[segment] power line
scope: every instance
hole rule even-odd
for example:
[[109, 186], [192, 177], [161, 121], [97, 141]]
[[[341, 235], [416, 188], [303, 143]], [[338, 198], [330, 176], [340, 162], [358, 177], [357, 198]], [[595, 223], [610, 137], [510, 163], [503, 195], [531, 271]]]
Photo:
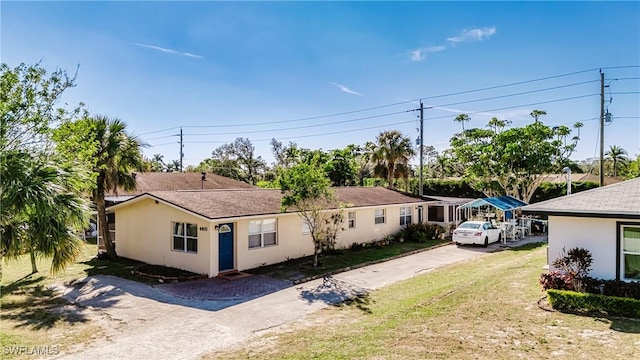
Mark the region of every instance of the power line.
[[347, 120], [326, 123], [284, 128], [263, 130], [258, 130], [238, 132], [216, 133], [187, 134], [183, 134], [186, 136], [199, 136], [222, 135], [230, 135], [245, 134], [267, 132], [283, 131], [301, 129], [309, 128], [326, 126], [340, 124], [350, 122], [355, 122], [377, 118], [401, 114], [408, 112], [412, 110], [406, 110], [397, 112], [377, 115]]
[[[301, 135], [285, 137], [278, 137], [279, 140], [285, 140], [305, 138], [332, 135], [380, 128], [380, 124], [375, 126], [367, 127], [323, 133]], [[468, 114], [473, 114], [517, 108], [528, 106], [557, 102], [566, 101], [598, 95], [599, 94], [587, 94], [589, 95], [584, 95], [566, 98], [552, 100], [541, 102], [525, 104], [514, 106], [471, 112]], [[228, 141], [185, 141], [185, 144], [204, 144], [227, 143]], [[414, 122], [415, 120], [406, 121], [384, 124], [384, 126], [400, 125]], [[250, 139], [251, 142], [271, 141], [272, 138], [262, 138], [260, 139]], [[449, 115], [444, 116], [434, 117], [429, 117], [428, 120], [442, 119], [452, 117]], [[274, 130], [264, 130], [263, 132], [269, 132]], [[405, 113], [408, 111], [404, 111], [401, 113]]]
[[[516, 82], [493, 86], [438, 95], [413, 99], [400, 102], [371, 107], [360, 109], [323, 115], [313, 116], [286, 120], [282, 120], [241, 124], [200, 125], [185, 125], [184, 128], [206, 128], [229, 127], [251, 126], [268, 125], [282, 123], [287, 123], [314, 120], [345, 115], [374, 110], [416, 102], [428, 99], [434, 99], [459, 95], [490, 90], [548, 80], [580, 74], [597, 70], [600, 68], [594, 68], [585, 70], [550, 76], [534, 79]], [[603, 67], [603, 69], [638, 68], [640, 65], [625, 65], [627, 66]], [[164, 129], [143, 133], [139, 135], [144, 135], [177, 129], [180, 127], [173, 127]], [[633, 78], [621, 78], [624, 79], [635, 79]], [[565, 85], [569, 87], [574, 85]]]

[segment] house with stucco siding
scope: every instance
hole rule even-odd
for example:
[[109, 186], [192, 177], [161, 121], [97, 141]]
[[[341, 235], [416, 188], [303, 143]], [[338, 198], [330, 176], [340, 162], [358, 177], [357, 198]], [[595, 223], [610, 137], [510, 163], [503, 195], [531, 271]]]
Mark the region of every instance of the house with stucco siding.
[[[118, 240], [117, 249], [119, 255], [152, 264], [174, 267], [214, 277], [223, 272], [235, 270], [239, 271], [313, 254], [313, 242], [299, 215], [294, 212], [281, 212], [282, 191], [275, 189], [253, 189], [196, 190], [184, 191], [149, 191], [108, 208], [117, 218], [116, 236]], [[421, 221], [426, 204], [424, 199], [384, 188], [347, 187], [335, 189], [338, 200], [348, 206], [344, 210], [345, 219], [344, 230], [338, 236], [336, 248], [345, 248], [354, 243], [370, 242], [399, 231], [405, 225]]]
[[[526, 206], [521, 209], [524, 214], [548, 216], [548, 244], [549, 263], [561, 256], [563, 248], [567, 250], [577, 247], [588, 249], [594, 257], [590, 276], [605, 279], [616, 279], [626, 281], [640, 281], [640, 178], [626, 181], [557, 198]], [[550, 270], [554, 269], [550, 264]]]

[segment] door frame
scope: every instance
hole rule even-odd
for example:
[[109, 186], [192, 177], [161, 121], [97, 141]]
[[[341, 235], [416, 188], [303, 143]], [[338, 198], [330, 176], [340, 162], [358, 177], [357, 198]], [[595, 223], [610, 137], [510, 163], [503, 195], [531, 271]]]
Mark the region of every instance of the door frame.
[[[218, 231], [218, 272], [222, 272], [235, 269], [235, 238], [234, 223], [223, 223], [219, 224], [215, 227]], [[221, 269], [221, 265], [223, 264], [222, 258], [221, 245], [222, 244], [220, 240], [221, 236], [227, 234], [230, 233], [231, 239], [231, 259], [224, 259], [226, 260], [230, 260], [231, 263], [231, 267], [227, 269]], [[231, 228], [226, 232], [225, 226]]]

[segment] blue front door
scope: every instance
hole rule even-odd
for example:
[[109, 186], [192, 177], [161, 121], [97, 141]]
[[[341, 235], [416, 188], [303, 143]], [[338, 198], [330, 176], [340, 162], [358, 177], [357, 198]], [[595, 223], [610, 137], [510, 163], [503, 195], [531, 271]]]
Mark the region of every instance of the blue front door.
[[219, 271], [225, 271], [234, 269], [234, 260], [233, 227], [233, 223], [226, 224], [220, 224], [218, 228], [219, 234]]

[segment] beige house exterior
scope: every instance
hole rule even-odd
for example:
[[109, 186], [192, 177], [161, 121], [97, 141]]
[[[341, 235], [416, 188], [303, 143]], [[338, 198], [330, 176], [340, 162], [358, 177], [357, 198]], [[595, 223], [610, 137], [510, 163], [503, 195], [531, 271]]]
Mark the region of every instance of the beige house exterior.
[[[224, 190], [178, 191], [149, 192], [139, 195], [110, 208], [117, 219], [116, 235], [118, 239], [117, 250], [119, 255], [152, 264], [174, 267], [213, 277], [222, 272], [234, 270], [245, 270], [313, 254], [313, 243], [299, 215], [293, 212], [281, 213], [280, 208], [281, 192], [274, 189], [228, 189]], [[419, 213], [426, 209], [426, 201], [422, 199], [380, 187], [370, 188], [351, 187], [335, 189], [338, 200], [349, 205], [344, 211], [344, 230], [339, 234], [336, 247], [345, 248], [354, 243], [370, 242], [401, 230], [405, 224], [418, 222]]]

